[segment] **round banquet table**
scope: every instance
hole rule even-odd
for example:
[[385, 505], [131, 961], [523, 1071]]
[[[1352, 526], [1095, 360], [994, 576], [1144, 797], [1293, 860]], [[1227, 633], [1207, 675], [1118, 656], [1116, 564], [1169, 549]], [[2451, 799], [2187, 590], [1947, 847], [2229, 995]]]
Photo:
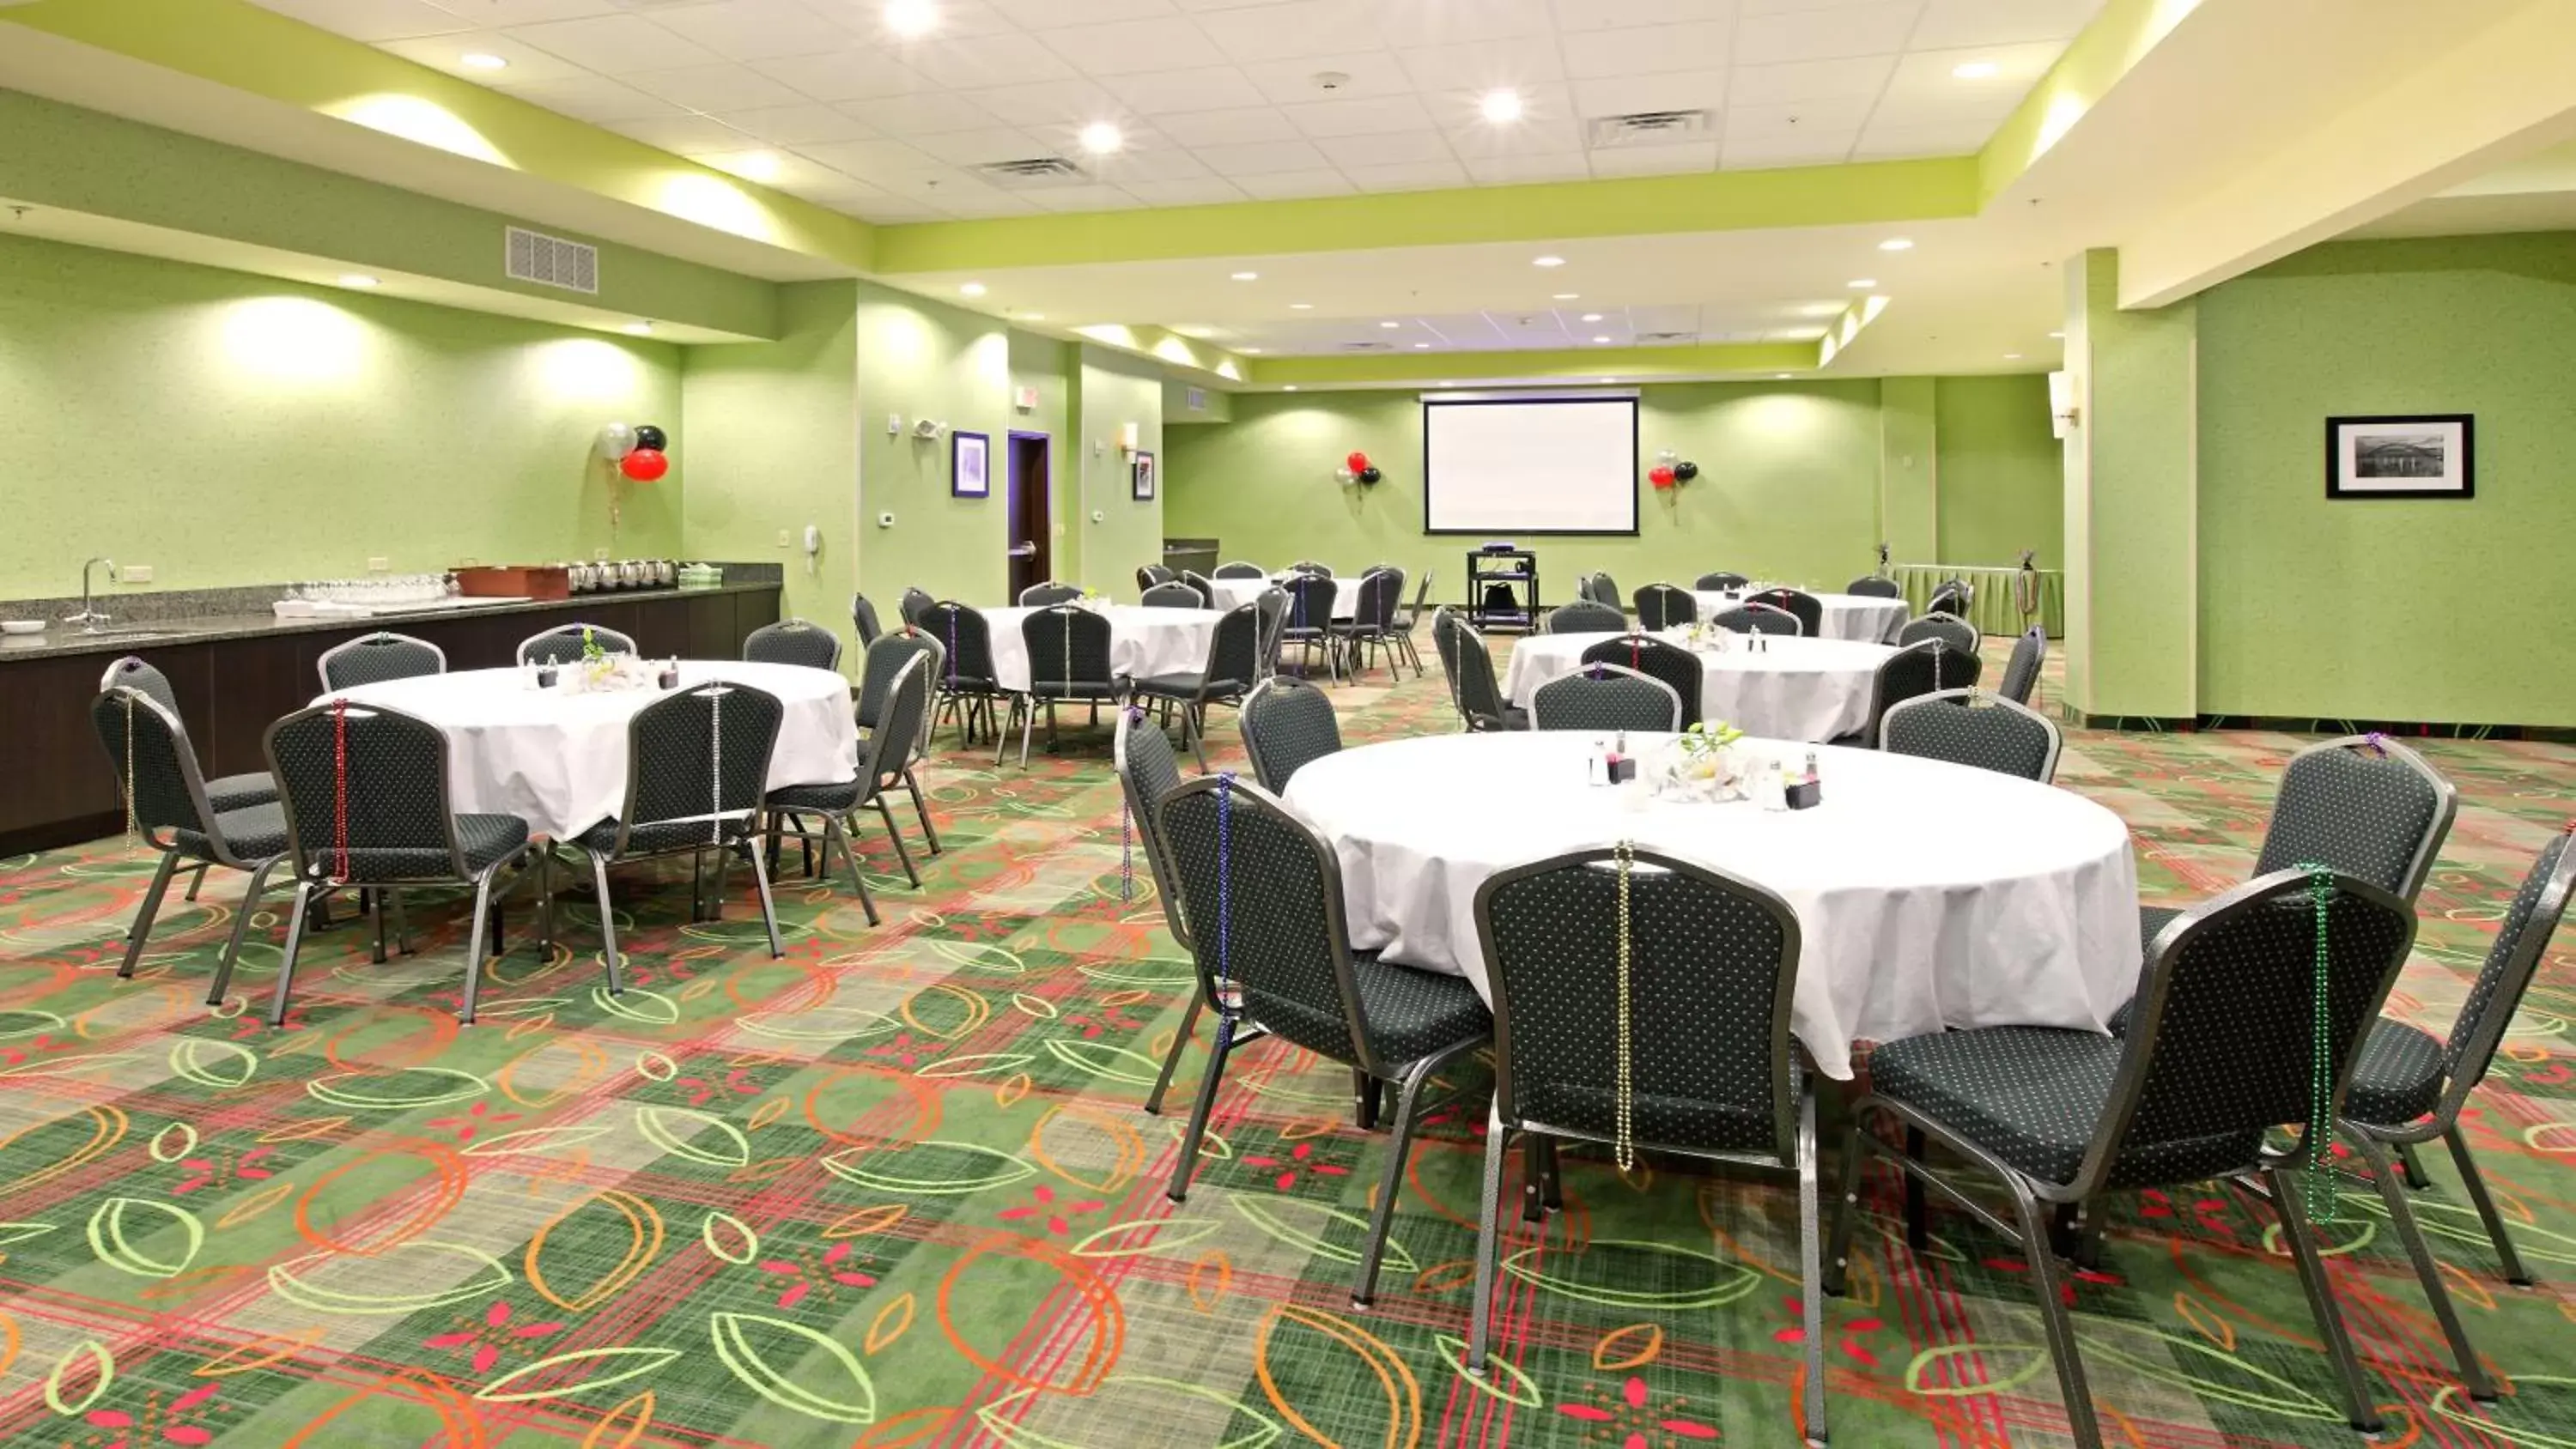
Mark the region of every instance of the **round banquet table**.
[[[1610, 846], [1622, 839], [1760, 883], [1790, 902], [1803, 936], [1792, 1027], [1824, 1073], [1848, 1079], [1856, 1040], [1887, 1041], [1953, 1028], [2016, 1024], [2100, 1031], [2138, 982], [2137, 887], [2128, 829], [2111, 811], [2069, 791], [1945, 762], [1843, 748], [1816, 749], [1824, 803], [1806, 811], [1653, 799], [1644, 784], [1588, 787], [1583, 763], [1591, 738], [1582, 732], [1504, 732], [1401, 740], [1330, 754], [1297, 770], [1285, 794], [1288, 805], [1336, 846], [1353, 943], [1400, 964], [1466, 977], [1491, 1000], [1472, 911], [1477, 888], [1504, 868], [1575, 849]], [[1746, 741], [1755, 758], [1803, 756], [1808, 746]]]
[[[1820, 742], [1861, 732], [1866, 727], [1877, 668], [1896, 651], [1891, 646], [1839, 639], [1774, 636], [1758, 651], [1734, 636], [1729, 650], [1699, 654], [1703, 672], [1699, 718], [1727, 723], [1749, 734], [1770, 738]], [[1596, 632], [1530, 636], [1513, 643], [1504, 686], [1511, 703], [1525, 709], [1539, 685], [1580, 670], [1583, 651], [1600, 641], [1624, 636]], [[1678, 634], [1665, 634], [1668, 642], [1681, 643]]]
[[[1820, 638], [1892, 644], [1911, 615], [1904, 600], [1840, 593], [1814, 593], [1822, 607]], [[1699, 617], [1704, 620], [1742, 603], [1748, 594], [1695, 591]]]
[[[1219, 608], [1231, 608], [1255, 601], [1270, 588], [1283, 587], [1290, 575], [1282, 573], [1270, 579], [1210, 579]], [[1359, 580], [1351, 577], [1335, 577], [1333, 618], [1346, 620], [1353, 617]]]
[[[533, 833], [568, 839], [617, 813], [624, 805], [629, 761], [628, 730], [632, 717], [665, 694], [654, 687], [577, 693], [532, 688], [530, 675], [517, 667], [459, 672], [372, 684], [320, 696], [316, 705], [338, 698], [401, 710], [441, 726], [448, 735], [450, 785], [457, 812], [513, 814], [527, 820]], [[784, 710], [766, 784], [837, 783], [857, 776], [858, 740], [849, 682], [839, 672], [793, 665], [683, 660], [678, 665], [682, 687], [719, 679], [759, 688], [780, 698]]]
[[[1136, 678], [1201, 671], [1205, 666], [1216, 626], [1225, 616], [1224, 610], [1183, 609], [1111, 604], [1094, 606], [1112, 625], [1112, 669], [1118, 675]], [[1009, 607], [986, 610], [997, 683], [1006, 690], [1025, 692], [1030, 687], [1031, 673], [1022, 622], [1038, 609]]]

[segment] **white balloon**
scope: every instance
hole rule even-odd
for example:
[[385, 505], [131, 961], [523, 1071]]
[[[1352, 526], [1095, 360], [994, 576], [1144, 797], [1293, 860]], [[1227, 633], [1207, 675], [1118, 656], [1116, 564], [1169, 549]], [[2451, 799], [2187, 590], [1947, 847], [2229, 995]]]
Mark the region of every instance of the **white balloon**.
[[601, 430], [597, 442], [597, 451], [604, 460], [614, 463], [622, 460], [637, 447], [637, 435], [633, 426], [622, 422], [606, 424]]
[[1335, 470], [1335, 475], [1338, 481], [1346, 486], [1356, 482], [1357, 474], [1352, 470], [1346, 467], [1342, 467]]

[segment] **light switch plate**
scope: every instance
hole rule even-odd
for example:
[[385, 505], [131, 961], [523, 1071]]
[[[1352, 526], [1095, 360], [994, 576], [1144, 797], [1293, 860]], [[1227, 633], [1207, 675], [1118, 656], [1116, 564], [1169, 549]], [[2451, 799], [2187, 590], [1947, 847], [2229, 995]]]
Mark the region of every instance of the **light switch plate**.
[[776, 538], [776, 547], [785, 548], [791, 547], [791, 535], [789, 530], [782, 528], [777, 531]]
[[153, 567], [149, 565], [126, 565], [119, 572], [120, 581], [128, 584], [152, 582], [153, 577]]
[[366, 563], [370, 573], [382, 573], [389, 572], [390, 568], [389, 558], [382, 556], [371, 556]]

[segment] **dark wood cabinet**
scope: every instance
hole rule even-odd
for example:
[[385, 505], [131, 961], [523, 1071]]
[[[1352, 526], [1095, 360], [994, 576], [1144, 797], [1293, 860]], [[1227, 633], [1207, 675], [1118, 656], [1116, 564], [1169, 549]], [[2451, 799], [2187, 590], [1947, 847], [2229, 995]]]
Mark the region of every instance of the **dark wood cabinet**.
[[449, 618], [409, 618], [355, 627], [270, 633], [206, 642], [140, 639], [129, 649], [0, 662], [0, 855], [57, 847], [114, 834], [123, 827], [123, 809], [112, 764], [104, 754], [90, 714], [105, 668], [124, 651], [140, 655], [168, 675], [204, 771], [210, 777], [264, 770], [263, 737], [270, 722], [309, 703], [321, 692], [317, 661], [329, 648], [382, 626], [436, 644], [446, 653], [451, 671], [511, 665], [519, 641], [565, 622], [586, 622], [627, 633], [649, 657], [738, 659], [745, 636], [780, 617], [780, 591], [773, 587], [571, 600], [558, 605]]

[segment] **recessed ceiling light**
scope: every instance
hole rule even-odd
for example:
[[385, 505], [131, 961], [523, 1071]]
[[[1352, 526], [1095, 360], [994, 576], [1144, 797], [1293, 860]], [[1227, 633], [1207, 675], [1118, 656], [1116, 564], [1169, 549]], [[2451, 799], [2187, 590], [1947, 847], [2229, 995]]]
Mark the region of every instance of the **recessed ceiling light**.
[[1283, 390], [1292, 393], [1299, 391], [1298, 385], [1286, 385]]
[[1240, 353], [1248, 355], [1259, 355], [1263, 353], [1264, 348], [1248, 346], [1237, 349]]
[[1901, 237], [1892, 237], [1878, 244], [1880, 250], [1890, 252], [1899, 252], [1912, 249], [1915, 243], [1909, 238]]
[[1293, 302], [1288, 305], [1291, 310], [1313, 310], [1313, 304], [1305, 302]]
[[1231, 280], [1238, 282], [1251, 282], [1259, 279], [1259, 273], [1252, 271], [1239, 271], [1231, 274]]
[[2047, 335], [2054, 340], [2063, 340], [2065, 336], [2064, 331], [2052, 331]]
[[1413, 344], [1415, 350], [1428, 350], [1434, 345], [1426, 341]]
[[1392, 320], [1383, 321], [1379, 324], [1381, 328], [1391, 330], [1400, 328], [1402, 324], [1398, 321]]
[[468, 52], [459, 56], [459, 62], [464, 68], [483, 71], [494, 71], [505, 69], [509, 63], [506, 58], [486, 52]]
[[922, 36], [937, 27], [939, 16], [937, 6], [932, 0], [890, 0], [884, 8], [883, 17], [886, 27], [897, 35], [908, 37]]
[[1553, 294], [1553, 300], [1560, 301], [1570, 301], [1579, 300], [1580, 294], [1574, 293]]
[[339, 277], [338, 281], [340, 286], [356, 289], [371, 289], [380, 285], [379, 279], [371, 275], [359, 274], [348, 274]]
[[776, 181], [782, 174], [782, 160], [772, 151], [750, 151], [728, 159], [721, 168], [741, 177], [755, 182], [768, 183]]
[[1116, 152], [1122, 148], [1124, 143], [1123, 132], [1116, 125], [1106, 122], [1095, 122], [1082, 128], [1079, 138], [1082, 147], [1088, 152], [1097, 156]]
[[631, 335], [644, 336], [651, 335], [653, 329], [650, 322], [640, 320], [625, 324], [623, 331]]
[[1956, 78], [1972, 80], [1991, 78], [1999, 74], [2000, 68], [1999, 64], [1989, 59], [1962, 63], [1954, 68], [1952, 73]]
[[2022, 360], [2023, 354], [2016, 352], [2004, 354], [2004, 360], [2013, 361]]
[[1519, 92], [1508, 89], [1497, 89], [1487, 92], [1481, 99], [1479, 108], [1484, 120], [1494, 124], [1506, 124], [1520, 120], [1524, 112], [1524, 102]]
[[1608, 344], [1613, 341], [1612, 337], [1605, 335], [1596, 336], [1591, 340], [1596, 344]]
[[1598, 322], [1603, 320], [1604, 314], [1595, 312], [1583, 314], [1580, 320], [1587, 322]]
[[1046, 320], [1046, 314], [1038, 312], [1026, 312], [1019, 314], [1021, 321], [1041, 322]]
[[1552, 255], [1543, 255], [1533, 259], [1533, 265], [1543, 268], [1554, 268], [1563, 266], [1565, 261], [1564, 257]]
[[962, 295], [971, 298], [978, 298], [986, 295], [988, 291], [987, 285], [977, 282], [970, 282], [960, 286], [959, 290]]
[[1875, 279], [1868, 278], [1852, 279], [1846, 284], [1850, 289], [1866, 290], [1874, 288], [1877, 284]]

